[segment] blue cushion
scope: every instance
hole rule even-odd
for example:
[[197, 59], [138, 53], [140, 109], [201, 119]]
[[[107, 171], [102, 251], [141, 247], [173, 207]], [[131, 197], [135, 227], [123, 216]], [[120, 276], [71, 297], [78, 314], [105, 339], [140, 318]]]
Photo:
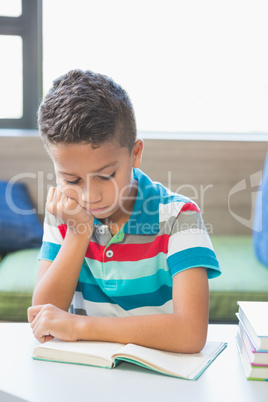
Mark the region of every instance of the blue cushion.
[[259, 187], [257, 194], [255, 206], [254, 222], [253, 233], [253, 242], [255, 253], [260, 262], [268, 267], [268, 152], [267, 154], [263, 172], [262, 181]]
[[28, 191], [26, 185], [20, 182], [8, 182], [0, 181], [0, 253], [4, 254], [12, 251], [30, 248], [38, 248], [41, 246], [43, 231], [42, 226], [38, 218]]

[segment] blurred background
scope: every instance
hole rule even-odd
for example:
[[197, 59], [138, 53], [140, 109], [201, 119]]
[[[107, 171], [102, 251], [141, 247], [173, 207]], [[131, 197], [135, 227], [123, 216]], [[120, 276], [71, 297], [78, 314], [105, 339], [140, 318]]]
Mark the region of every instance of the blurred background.
[[134, 106], [139, 136], [144, 139], [145, 146], [141, 168], [154, 180], [160, 181], [170, 189], [188, 196], [199, 205], [223, 272], [217, 280], [210, 281], [210, 322], [236, 322], [237, 300], [268, 301], [268, 162], [264, 170], [268, 137], [268, 45], [268, 0], [39, 0], [0, 0], [0, 263], [0, 320], [25, 321], [27, 308], [31, 305], [32, 294], [38, 270], [37, 258], [42, 238], [42, 228], [47, 190], [56, 183], [53, 164], [43, 147], [36, 125], [36, 115], [39, 103], [49, 90], [54, 79], [73, 68], [88, 69], [110, 76], [127, 90]]

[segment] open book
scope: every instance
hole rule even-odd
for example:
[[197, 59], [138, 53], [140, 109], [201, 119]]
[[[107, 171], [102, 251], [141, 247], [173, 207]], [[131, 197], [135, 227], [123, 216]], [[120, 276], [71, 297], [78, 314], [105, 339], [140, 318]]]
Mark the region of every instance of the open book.
[[196, 380], [203, 372], [224, 349], [228, 344], [221, 342], [207, 342], [204, 348], [200, 353], [194, 354], [186, 354], [167, 352], [131, 344], [124, 345], [119, 343], [85, 341], [71, 342], [67, 342], [56, 339], [53, 339], [34, 348], [33, 355], [34, 359], [95, 366], [109, 368], [114, 367], [122, 361], [127, 361], [164, 374], [181, 378], [192, 380]]

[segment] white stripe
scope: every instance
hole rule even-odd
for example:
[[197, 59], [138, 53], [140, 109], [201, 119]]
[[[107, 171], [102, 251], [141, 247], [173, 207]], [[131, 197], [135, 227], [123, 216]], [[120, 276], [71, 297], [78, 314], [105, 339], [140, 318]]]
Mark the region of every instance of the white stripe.
[[171, 202], [167, 204], [159, 204], [159, 222], [164, 222], [166, 221], [172, 216], [176, 217], [180, 212], [182, 207], [185, 205], [185, 202], [180, 202], [176, 201], [178, 202]]
[[199, 229], [194, 228], [192, 229], [178, 232], [174, 234], [170, 237], [169, 242], [167, 257], [169, 257], [173, 254], [190, 248], [197, 247], [205, 247], [213, 250], [213, 247], [207, 232]]
[[43, 241], [52, 243], [62, 245], [63, 241], [63, 239], [58, 228], [54, 226], [49, 225], [48, 223], [44, 223], [44, 230]]
[[72, 304], [75, 309], [81, 309], [85, 310], [88, 316], [117, 317], [122, 317], [143, 315], [162, 314], [169, 314], [173, 313], [173, 304], [172, 300], [168, 301], [164, 305], [160, 306], [148, 306], [134, 309], [126, 311], [119, 306], [115, 304], [107, 303], [100, 303], [88, 301], [83, 299], [81, 292], [76, 291], [73, 298]]

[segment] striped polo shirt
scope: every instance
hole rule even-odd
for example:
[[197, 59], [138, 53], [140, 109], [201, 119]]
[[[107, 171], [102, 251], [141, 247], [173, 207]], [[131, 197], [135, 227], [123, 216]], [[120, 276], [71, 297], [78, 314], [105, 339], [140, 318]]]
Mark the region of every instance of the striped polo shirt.
[[[79, 314], [84, 314], [94, 316], [122, 316], [167, 313], [173, 313], [172, 294], [172, 277], [182, 271], [195, 267], [206, 267], [208, 278], [218, 277], [221, 271], [209, 237], [198, 208], [196, 204], [188, 198], [172, 192], [159, 183], [153, 181], [139, 169], [133, 169], [134, 179], [138, 181], [138, 191], [132, 214], [127, 222], [116, 235], [112, 236], [108, 227], [95, 218], [93, 233], [86, 252], [70, 311]], [[45, 217], [43, 242], [40, 252], [39, 259], [54, 261], [63, 241], [67, 230], [67, 226], [48, 212]]]

